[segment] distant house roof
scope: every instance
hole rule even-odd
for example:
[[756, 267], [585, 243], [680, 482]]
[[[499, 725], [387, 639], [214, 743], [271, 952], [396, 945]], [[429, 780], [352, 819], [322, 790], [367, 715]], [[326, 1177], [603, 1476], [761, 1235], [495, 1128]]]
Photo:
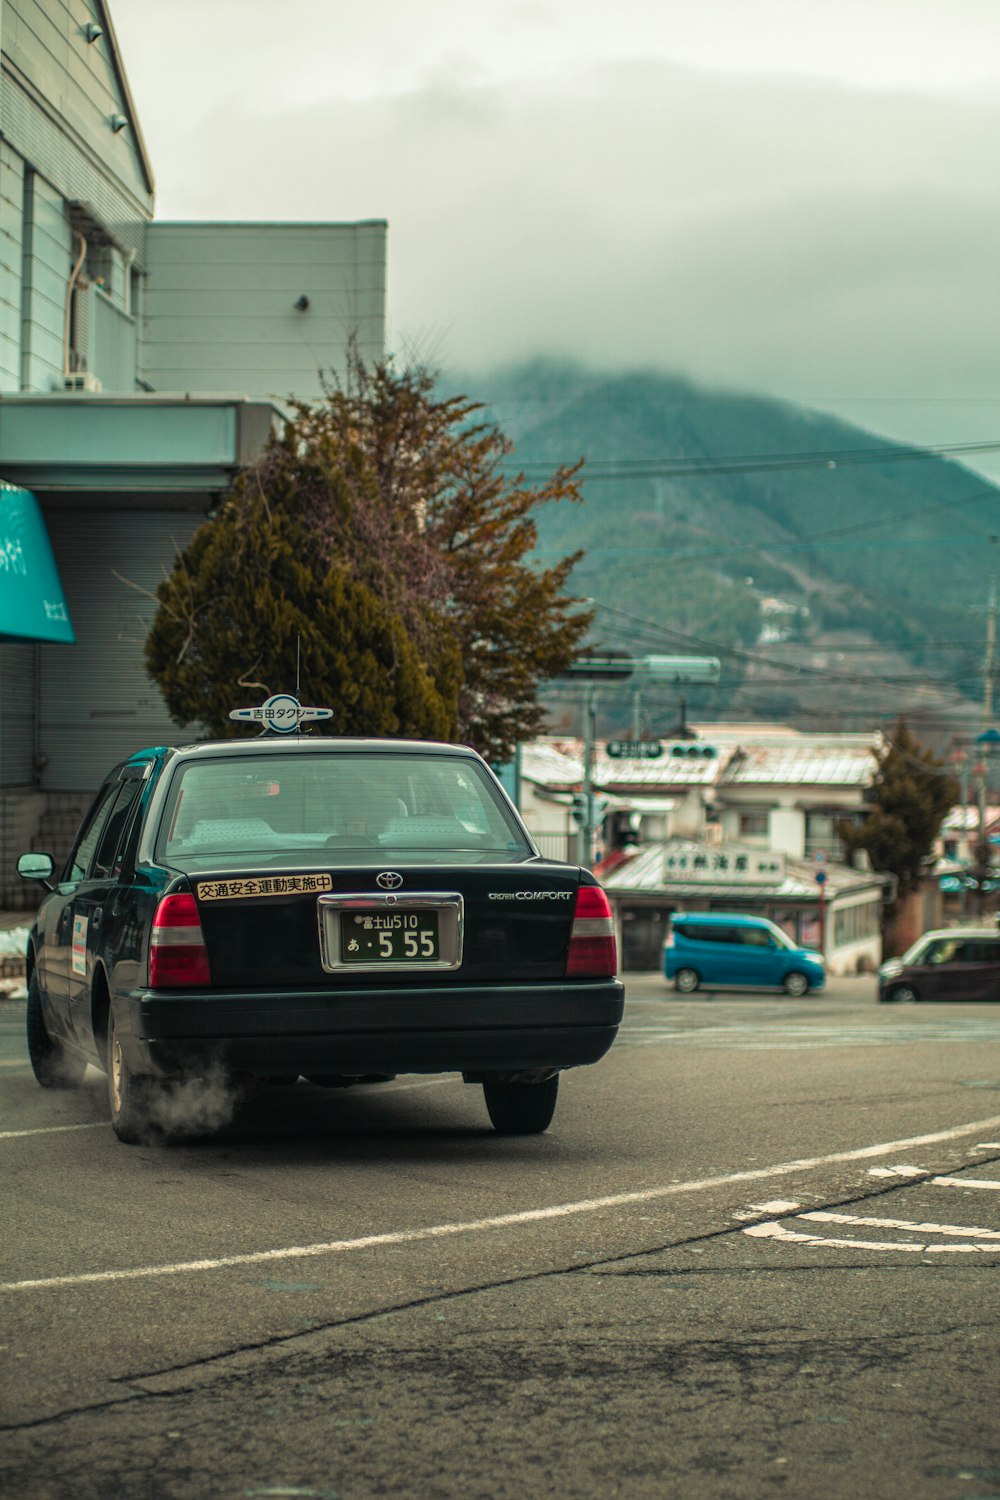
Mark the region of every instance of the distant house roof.
[[[576, 743], [551, 740], [535, 740], [522, 745], [520, 772], [522, 779], [545, 787], [568, 790], [579, 785], [583, 775], [582, 747], [578, 747]], [[562, 748], [568, 744], [572, 748]]]
[[870, 785], [875, 769], [875, 755], [881, 744], [881, 736], [874, 735], [808, 736], [792, 742], [754, 742], [747, 738], [734, 750], [718, 779], [722, 785], [779, 784], [788, 785], [820, 785], [862, 787]]
[[[737, 786], [770, 785], [863, 788], [870, 784], [875, 770], [875, 756], [884, 743], [881, 734], [808, 735], [782, 726], [702, 725], [696, 739], [677, 746], [664, 738], [664, 753], [656, 758], [610, 757], [603, 741], [594, 747], [593, 780], [602, 789], [643, 792], [702, 786]], [[522, 748], [522, 776], [533, 782], [554, 788], [578, 785], [583, 777], [584, 743], [579, 738], [553, 737], [533, 741]], [[714, 749], [714, 755], [696, 753]]]
[[[954, 806], [947, 813], [942, 823], [942, 833], [946, 834], [958, 831], [975, 832], [979, 826], [979, 808], [975, 802], [971, 801], [964, 806]], [[987, 834], [1000, 832], [1000, 806], [987, 806], [985, 823]]]
[[[669, 867], [669, 858], [705, 847], [687, 840], [673, 839], [649, 845], [602, 877], [602, 883], [609, 894], [643, 896], [663, 895], [679, 899], [765, 899], [813, 902], [819, 898], [815, 861], [780, 857], [772, 879], [728, 880], [723, 876], [709, 879], [690, 879]], [[828, 862], [824, 867], [826, 874], [825, 893], [828, 901], [849, 892], [883, 888], [887, 877]]]

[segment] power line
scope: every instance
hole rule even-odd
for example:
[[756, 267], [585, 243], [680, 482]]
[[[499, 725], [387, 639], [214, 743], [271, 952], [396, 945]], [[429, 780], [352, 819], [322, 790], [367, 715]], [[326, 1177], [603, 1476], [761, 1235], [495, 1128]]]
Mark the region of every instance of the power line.
[[[836, 469], [842, 466], [920, 461], [966, 454], [1000, 451], [1000, 440], [987, 442], [926, 446], [908, 448], [895, 445], [873, 448], [824, 450], [737, 456], [713, 460], [634, 459], [585, 460], [585, 481], [628, 480], [647, 478], [672, 478], [734, 473], [770, 472], [814, 468]], [[527, 477], [540, 473], [549, 474], [553, 468], [569, 467], [569, 464], [543, 460], [530, 460], [520, 464], [514, 461], [503, 465]]]
[[[793, 680], [816, 679], [849, 685], [864, 684], [900, 686], [900, 679], [887, 674], [871, 674], [860, 676], [856, 673], [839, 673], [828, 669], [794, 664], [757, 653], [743, 650], [673, 630], [656, 622], [643, 619], [617, 607], [606, 605], [594, 599], [594, 607], [601, 612], [621, 617], [657, 637], [656, 644], [666, 640], [682, 643], [735, 661], [770, 667], [793, 674]], [[923, 690], [952, 687], [956, 680], [954, 673], [946, 679], [927, 677], [913, 681], [904, 679], [906, 685]]]
[[[797, 538], [767, 540], [763, 539], [735, 546], [681, 550], [675, 544], [665, 543], [622, 548], [601, 546], [593, 550], [602, 557], [620, 554], [668, 552], [675, 561], [687, 561], [693, 558], [722, 556], [749, 552], [763, 554], [782, 549], [807, 547], [819, 543], [829, 547], [832, 539], [889, 525], [897, 526], [925, 515], [989, 501], [996, 503], [998, 495], [997, 487], [985, 485], [975, 491], [900, 514], [896, 512]], [[922, 538], [894, 537], [894, 545], [979, 545], [984, 538], [969, 533], [964, 537]], [[535, 549], [541, 555], [564, 550], [555, 546]]]

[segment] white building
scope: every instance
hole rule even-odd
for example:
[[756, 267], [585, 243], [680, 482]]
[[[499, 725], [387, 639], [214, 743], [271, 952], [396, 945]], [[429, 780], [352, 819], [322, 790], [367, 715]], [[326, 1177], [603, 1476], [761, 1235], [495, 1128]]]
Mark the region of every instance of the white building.
[[[781, 725], [705, 725], [692, 740], [663, 743], [660, 756], [631, 760], [608, 755], [606, 746], [595, 747], [593, 787], [606, 805], [596, 867], [615, 908], [624, 969], [656, 968], [673, 910], [749, 910], [768, 916], [804, 946], [822, 946], [831, 973], [873, 970], [881, 959], [881, 913], [888, 893], [886, 878], [842, 863], [837, 821], [862, 819], [882, 740], [881, 735], [809, 735]], [[554, 737], [523, 746], [520, 769], [522, 812], [541, 850], [550, 857], [586, 860], [571, 809], [583, 779], [584, 747], [581, 741]]]

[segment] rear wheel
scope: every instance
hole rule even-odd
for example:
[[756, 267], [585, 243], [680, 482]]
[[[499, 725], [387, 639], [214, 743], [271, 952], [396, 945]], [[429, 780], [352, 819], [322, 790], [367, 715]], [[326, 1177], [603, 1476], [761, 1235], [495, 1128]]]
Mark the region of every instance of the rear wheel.
[[108, 1093], [112, 1127], [119, 1139], [128, 1144], [154, 1140], [164, 1134], [154, 1115], [157, 1091], [155, 1080], [134, 1074], [129, 1067], [121, 1046], [112, 1012], [108, 1016], [107, 1037], [108, 1052], [107, 1058]]
[[893, 987], [887, 992], [886, 999], [891, 1002], [902, 1003], [916, 1003], [920, 998], [917, 990], [911, 984], [902, 984]]
[[700, 984], [700, 976], [694, 969], [685, 967], [678, 970], [675, 976], [675, 988], [682, 993], [692, 993], [698, 989]]
[[82, 1083], [86, 1069], [85, 1061], [65, 1048], [61, 1042], [51, 1036], [46, 1026], [42, 1005], [39, 981], [35, 970], [29, 979], [26, 1015], [27, 1043], [30, 1063], [37, 1082], [44, 1088], [76, 1088]]
[[559, 1075], [556, 1074], [540, 1083], [506, 1082], [492, 1080], [483, 1082], [485, 1102], [492, 1123], [497, 1133], [504, 1135], [521, 1135], [542, 1133], [547, 1129], [554, 1115], [559, 1087]]
[[783, 984], [784, 993], [793, 997], [800, 997], [806, 994], [809, 988], [809, 981], [805, 974], [798, 971], [793, 971], [786, 975]]

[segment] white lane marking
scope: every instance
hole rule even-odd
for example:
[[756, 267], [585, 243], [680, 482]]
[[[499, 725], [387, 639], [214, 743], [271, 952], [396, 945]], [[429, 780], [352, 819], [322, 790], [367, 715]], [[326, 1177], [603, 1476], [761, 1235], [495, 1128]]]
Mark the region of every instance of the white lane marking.
[[765, 1203], [748, 1205], [747, 1209], [734, 1214], [733, 1217], [739, 1220], [755, 1217], [760, 1213], [790, 1213], [802, 1207], [797, 1201], [772, 1200]]
[[655, 1201], [750, 1181], [761, 1181], [846, 1162], [857, 1161], [950, 1140], [996, 1128], [1000, 1123], [997, 1116], [914, 1137], [707, 1178], [469, 1221], [448, 1223], [348, 1239], [203, 1259], [0, 1283], [0, 1291], [17, 1291], [140, 1279], [357, 1251], [375, 1247], [416, 1243], [456, 1235], [500, 1229]]
[[997, 1041], [1000, 1037], [1000, 1022], [923, 1022], [906, 1026], [845, 1024], [836, 1026], [771, 1022], [766, 1019], [760, 1023], [726, 1023], [702, 1026], [673, 1024], [669, 1022], [624, 1024], [615, 1048], [666, 1045], [726, 1046], [744, 1050], [785, 1050], [908, 1043]]
[[902, 1164], [893, 1166], [872, 1168], [868, 1170], [868, 1176], [889, 1177], [897, 1176], [902, 1177], [924, 1176], [926, 1170], [912, 1165]]
[[945, 1234], [1000, 1241], [1000, 1230], [983, 1228], [909, 1221], [889, 1218], [843, 1214], [829, 1211], [809, 1211], [796, 1215], [797, 1219], [823, 1223], [854, 1224], [871, 1227], [908, 1230], [923, 1234]]
[[993, 1246], [986, 1244], [954, 1244], [936, 1245], [914, 1242], [870, 1241], [852, 1238], [826, 1237], [793, 1231], [773, 1221], [769, 1223], [746, 1227], [742, 1233], [752, 1236], [799, 1244], [812, 1248], [845, 1248], [853, 1250], [862, 1249], [885, 1252], [892, 1251], [926, 1254], [971, 1253], [996, 1253]]
[[412, 1090], [439, 1086], [450, 1083], [454, 1084], [463, 1081], [459, 1075], [444, 1075], [420, 1081], [398, 1085], [393, 1084], [376, 1086], [379, 1096], [383, 1094], [394, 1094]]
[[[99, 1128], [109, 1128], [109, 1121], [44, 1127], [21, 1130], [0, 1132], [0, 1141], [56, 1133]], [[380, 1092], [393, 1094], [410, 1090], [430, 1087], [460, 1080], [445, 1076], [415, 1083], [396, 1086], [379, 1086]]]
[[983, 1142], [978, 1144], [972, 1149], [979, 1150], [987, 1150], [1000, 1149], [1000, 1142]]
[[5, 1140], [57, 1133], [100, 1128], [109, 1129], [109, 1122], [105, 1121], [56, 1126], [43, 1127], [12, 1131], [0, 1132], [0, 1140]]
[[938, 1176], [930, 1179], [932, 1185], [943, 1185], [986, 1190], [1000, 1190], [1000, 1181], [994, 1180], [981, 1180], [944, 1176]]

